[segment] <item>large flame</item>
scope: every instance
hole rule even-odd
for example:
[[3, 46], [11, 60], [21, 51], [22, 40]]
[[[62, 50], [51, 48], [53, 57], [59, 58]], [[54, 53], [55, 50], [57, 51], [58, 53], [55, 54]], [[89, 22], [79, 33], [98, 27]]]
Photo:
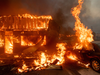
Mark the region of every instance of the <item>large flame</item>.
[[[9, 38], [5, 37], [5, 53], [10, 54], [14, 53], [13, 52], [13, 44], [12, 37], [7, 37]], [[12, 39], [11, 40], [10, 42], [8, 38]]]
[[[43, 43], [41, 44], [41, 46], [46, 45], [46, 36], [45, 35], [42, 37], [40, 35], [43, 35], [43, 34], [39, 34], [40, 32], [39, 32], [41, 30], [41, 31], [46, 31], [48, 29], [49, 21], [52, 20], [52, 17], [50, 15], [45, 16], [44, 14], [43, 16], [36, 16], [36, 15], [31, 15], [31, 14], [22, 14], [22, 15], [19, 15], [19, 14], [18, 15], [8, 15], [7, 17], [5, 14], [4, 16], [0, 16], [0, 19], [1, 21], [0, 21], [0, 41], [2, 41], [0, 42], [0, 47], [3, 47], [4, 46], [5, 47], [5, 53], [12, 54], [13, 53], [13, 45], [14, 43], [18, 43], [21, 44], [21, 46], [35, 46], [39, 42], [42, 40], [43, 37], [45, 38], [43, 39]], [[31, 37], [31, 40], [30, 37], [27, 36], [25, 37], [26, 39], [24, 39], [24, 35], [31, 35], [32, 37]], [[34, 34], [36, 34], [36, 36], [38, 36], [37, 34], [39, 34], [39, 38], [36, 37], [36, 38], [34, 37], [35, 36]], [[19, 34], [19, 35], [16, 36], [16, 34]], [[18, 33], [15, 32], [18, 31]], [[28, 34], [28, 32], [30, 33]], [[32, 32], [34, 32], [32, 33]], [[22, 34], [20, 35], [20, 34]], [[4, 37], [6, 37], [4, 38]], [[20, 31], [20, 32], [19, 32]], [[27, 32], [28, 31], [28, 32]], [[5, 35], [4, 35], [5, 34]], [[11, 34], [11, 35], [10, 34]], [[34, 35], [34, 36], [33, 35]], [[35, 38], [35, 39], [34, 39]], [[34, 39], [34, 40], [33, 39]], [[36, 39], [36, 40], [35, 39]], [[35, 40], [35, 41], [34, 41]]]
[[93, 37], [91, 29], [87, 29], [87, 26], [85, 29], [85, 25], [84, 27], [83, 23], [81, 23], [79, 16], [80, 12], [82, 8], [83, 0], [78, 0], [79, 5], [78, 5], [72, 9], [72, 14], [74, 17], [76, 21], [75, 23], [75, 27], [76, 35], [78, 38], [78, 43], [75, 43], [77, 44], [73, 47], [76, 49], [82, 49], [83, 47], [87, 49], [87, 50], [91, 49], [90, 42], [94, 41], [93, 40]]
[[5, 53], [10, 54], [14, 53], [13, 52], [13, 35], [12, 31], [6, 31], [5, 34]]
[[58, 51], [57, 54], [57, 55], [56, 57], [59, 61], [58, 65], [62, 64], [65, 60], [64, 61], [64, 57], [66, 50], [65, 44], [66, 45], [68, 44], [65, 43], [58, 43], [56, 46]]
[[[13, 31], [24, 31], [22, 30], [27, 31], [33, 31], [45, 29], [46, 31], [48, 28], [49, 22], [52, 18], [50, 15], [46, 16], [38, 16], [29, 14], [25, 14], [19, 15], [19, 14], [16, 16], [11, 16], [13, 15], [5, 16], [7, 15], [3, 16], [0, 16], [0, 19], [8, 19], [4, 21], [1, 20], [0, 22], [2, 25], [1, 26], [3, 27], [0, 27], [0, 31], [3, 31], [5, 29], [13, 29]], [[8, 24], [5, 23], [8, 22]], [[9, 19], [10, 17], [10, 21]]]
[[[59, 65], [63, 64], [65, 60], [64, 59], [65, 52], [66, 48], [65, 47], [66, 43], [57, 43], [56, 48], [57, 46], [57, 54], [51, 55], [47, 55], [46, 53], [42, 52], [39, 53], [39, 55], [38, 59], [33, 61], [33, 62], [36, 67], [33, 68], [33, 70], [39, 70], [44, 69], [48, 66], [50, 65], [57, 60], [58, 60], [56, 64], [53, 65]], [[18, 68], [18, 72], [23, 72], [27, 69], [28, 69], [30, 68], [26, 68], [28, 67], [25, 65], [25, 62], [22, 67], [22, 68]], [[25, 66], [27, 67], [24, 69], [25, 68], [23, 68]], [[31, 67], [31, 69], [32, 69], [32, 68]]]

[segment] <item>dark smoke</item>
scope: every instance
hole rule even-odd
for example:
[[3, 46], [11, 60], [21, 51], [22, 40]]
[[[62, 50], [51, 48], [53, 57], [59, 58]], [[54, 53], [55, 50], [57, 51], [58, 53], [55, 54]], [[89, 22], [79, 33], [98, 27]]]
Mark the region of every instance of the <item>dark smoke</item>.
[[22, 0], [23, 6], [24, 7], [32, 14], [35, 15], [51, 15], [52, 16], [54, 21], [56, 22], [59, 27], [60, 25], [60, 33], [68, 34], [73, 33], [73, 31], [75, 20], [71, 13], [71, 8], [77, 5], [78, 1], [77, 3], [77, 0]]

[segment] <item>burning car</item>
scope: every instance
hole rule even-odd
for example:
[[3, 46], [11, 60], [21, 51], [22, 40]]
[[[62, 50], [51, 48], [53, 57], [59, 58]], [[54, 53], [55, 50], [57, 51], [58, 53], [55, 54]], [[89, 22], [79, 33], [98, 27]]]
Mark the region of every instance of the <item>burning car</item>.
[[79, 63], [80, 64], [87, 66], [89, 65], [89, 64], [86, 63], [90, 63], [91, 64], [90, 65], [95, 71], [100, 72], [100, 52], [99, 54], [100, 50], [99, 48], [96, 44], [90, 43], [94, 41], [92, 31], [93, 30], [89, 29], [86, 27], [84, 25], [81, 21], [79, 17], [80, 12], [82, 8], [83, 0], [78, 0], [78, 4], [79, 3], [76, 7], [72, 8], [71, 12], [74, 17], [76, 21], [75, 23], [75, 27], [74, 30], [76, 31], [75, 34], [75, 35], [77, 38], [74, 43], [73, 46], [69, 47], [66, 47], [65, 58], [68, 63], [68, 60], [66, 58], [73, 60]]
[[[92, 42], [93, 48], [92, 50], [81, 49], [73, 50], [72, 49], [66, 50], [66, 52], [65, 56], [66, 62], [69, 62], [70, 59], [70, 62], [75, 61], [79, 64], [81, 64], [87, 67], [89, 66], [94, 70], [98, 72], [100, 72], [100, 49], [98, 45], [93, 43]], [[68, 59], [69, 59], [69, 60], [68, 61]]]

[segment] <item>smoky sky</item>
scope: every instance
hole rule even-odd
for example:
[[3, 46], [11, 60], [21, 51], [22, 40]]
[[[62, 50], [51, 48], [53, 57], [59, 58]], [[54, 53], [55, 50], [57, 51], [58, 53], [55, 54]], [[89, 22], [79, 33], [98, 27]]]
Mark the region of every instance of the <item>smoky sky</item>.
[[80, 17], [81, 17], [81, 20], [84, 24], [86, 26], [89, 28], [91, 28], [93, 32], [98, 33], [100, 33], [100, 0], [84, 0], [83, 6]]
[[[51, 15], [55, 21], [57, 24], [58, 22], [58, 25], [62, 26], [62, 30], [60, 31], [65, 32], [63, 31], [64, 29], [68, 30], [70, 26], [73, 29], [74, 28], [75, 20], [71, 13], [71, 8], [75, 7], [78, 3], [78, 0], [0, 0], [0, 15], [12, 15], [21, 14], [28, 13], [34, 15]], [[82, 24], [83, 22], [86, 27], [87, 25], [89, 29], [90, 28], [95, 32], [99, 32], [100, 30], [100, 14], [99, 16], [100, 12], [100, 8], [99, 10], [100, 6], [100, 0], [84, 0], [83, 7], [81, 11], [80, 17], [82, 22]]]
[[[74, 27], [75, 20], [71, 13], [71, 8], [72, 8], [77, 5], [77, 0], [22, 0], [23, 6], [24, 7], [28, 10], [29, 10], [30, 13], [36, 15], [51, 15], [52, 16], [54, 21], [56, 22], [59, 27], [60, 25], [60, 32], [62, 33], [66, 33], [66, 29], [68, 32], [70, 27], [71, 28], [73, 29]], [[72, 31], [71, 29], [70, 31]]]

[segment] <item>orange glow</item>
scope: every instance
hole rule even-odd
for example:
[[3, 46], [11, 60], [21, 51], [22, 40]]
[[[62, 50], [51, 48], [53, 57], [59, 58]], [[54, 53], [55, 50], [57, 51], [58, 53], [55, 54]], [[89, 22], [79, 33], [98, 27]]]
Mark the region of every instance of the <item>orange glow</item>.
[[72, 60], [77, 60], [78, 59], [75, 55], [70, 52], [67, 56], [67, 58], [71, 59]]
[[27, 73], [28, 67], [25, 65], [27, 64], [23, 64], [22, 69], [18, 68], [18, 72], [20, 72], [21, 73], [26, 71]]
[[23, 46], [27, 46], [27, 42], [25, 41], [23, 36], [21, 36], [21, 45]]
[[46, 36], [44, 36], [43, 43], [42, 42], [41, 46], [46, 45]]
[[13, 52], [13, 37], [11, 36], [5, 36], [5, 53], [10, 54], [14, 53]]
[[14, 58], [19, 58], [19, 55], [14, 55]]
[[4, 45], [4, 38], [3, 40], [0, 34], [0, 47], [3, 47]]
[[[90, 44], [91, 46], [90, 42], [94, 41], [93, 40], [93, 35], [91, 29], [86, 28], [88, 27], [84, 28], [86, 27], [82, 24], [84, 23], [81, 23], [79, 16], [80, 12], [82, 8], [83, 0], [78, 0], [79, 5], [75, 6], [77, 7], [72, 8], [72, 12], [71, 10], [73, 17], [74, 15], [75, 21], [76, 19], [75, 26], [76, 35], [78, 38], [78, 42], [74, 47], [74, 49], [82, 49], [83, 47], [88, 50], [92, 49], [91, 48]], [[78, 47], [78, 45], [79, 45], [79, 46]]]
[[[42, 39], [43, 37], [42, 36], [39, 36], [36, 43], [32, 42], [34, 41], [29, 41], [28, 37], [29, 38], [34, 38], [34, 37], [22, 36], [21, 37], [21, 46], [34, 46], [42, 40], [44, 41], [43, 42], [41, 45], [41, 46], [46, 45], [46, 36], [44, 36], [44, 38], [44, 39]], [[25, 38], [25, 39], [24, 40], [24, 38]]]
[[3, 60], [0, 60], [0, 64], [3, 63], [4, 63]]

